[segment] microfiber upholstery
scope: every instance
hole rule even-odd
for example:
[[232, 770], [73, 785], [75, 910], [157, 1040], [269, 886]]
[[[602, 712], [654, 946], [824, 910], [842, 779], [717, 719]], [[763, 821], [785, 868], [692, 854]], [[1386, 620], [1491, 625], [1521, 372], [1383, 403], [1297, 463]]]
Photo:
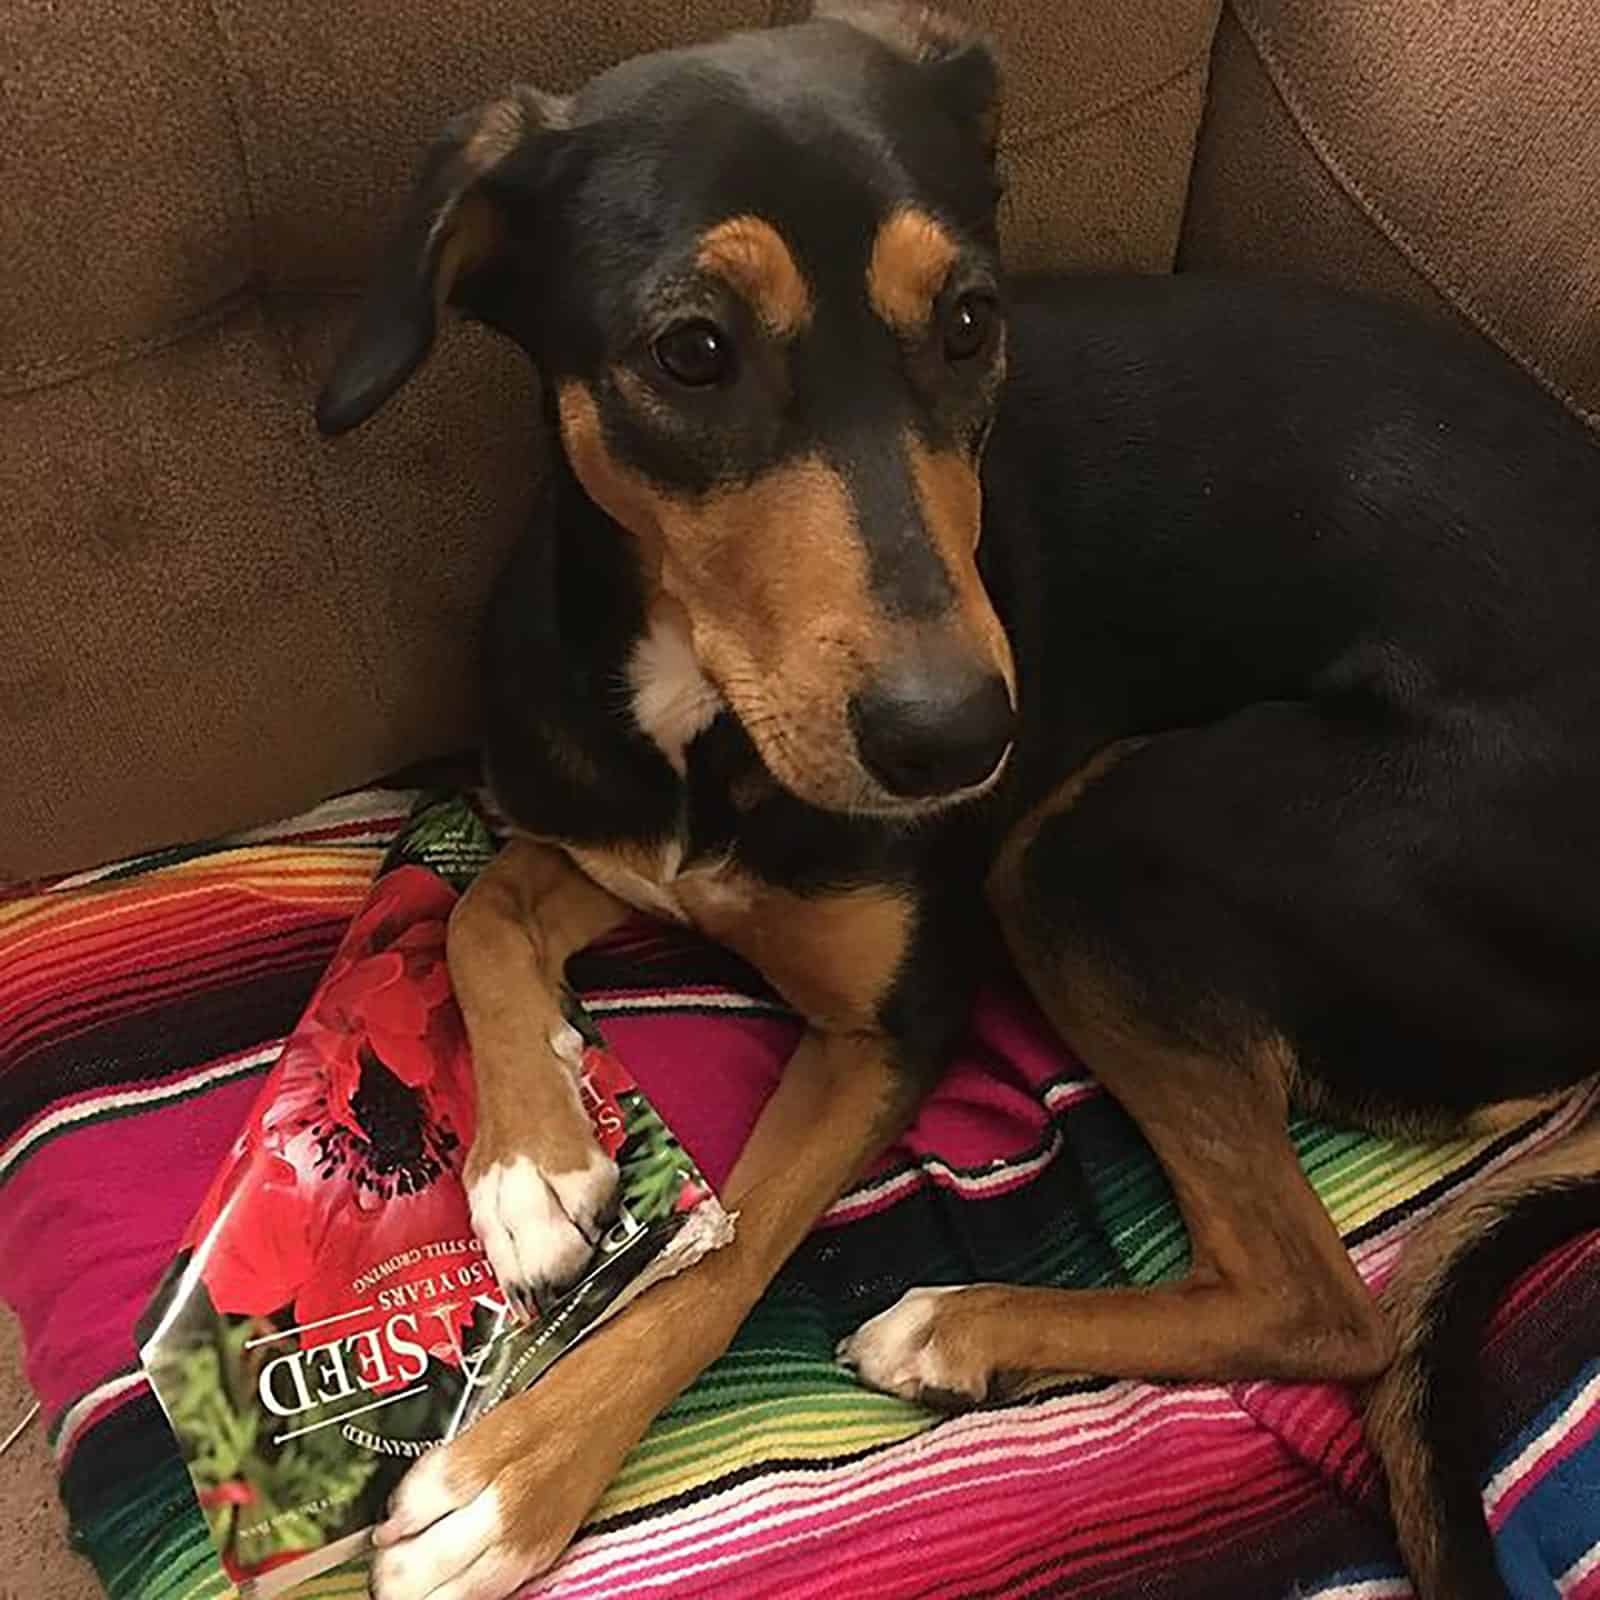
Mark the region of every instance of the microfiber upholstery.
[[[798, 14], [790, 0], [354, 0], [332, 7], [308, 0], [106, 0], [90, 7], [15, 0], [0, 9], [0, 141], [7, 192], [0, 218], [0, 718], [8, 783], [0, 787], [0, 880], [21, 880], [255, 822], [472, 739], [474, 633], [490, 580], [528, 507], [543, 461], [532, 419], [533, 377], [516, 357], [473, 329], [452, 329], [424, 375], [372, 427], [329, 446], [314, 437], [309, 405], [416, 157], [449, 114], [518, 77], [563, 90], [626, 54]], [[964, 9], [989, 27], [1010, 59], [1004, 227], [1014, 261], [1155, 270], [1171, 268], [1203, 96], [1216, 0], [980, 0]]]
[[1509, 0], [1495, 4], [1329, 5], [1323, 0], [1230, 0], [1220, 25], [1180, 256], [1183, 268], [1292, 272], [1353, 286], [1461, 318], [1510, 354], [1592, 426], [1600, 422], [1600, 9], [1589, 0]]

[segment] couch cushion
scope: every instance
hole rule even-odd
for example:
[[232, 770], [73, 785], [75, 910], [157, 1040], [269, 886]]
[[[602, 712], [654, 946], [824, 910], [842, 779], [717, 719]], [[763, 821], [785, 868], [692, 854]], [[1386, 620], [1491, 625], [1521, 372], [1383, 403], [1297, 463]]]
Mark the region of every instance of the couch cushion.
[[1600, 184], [1600, 12], [1587, 0], [1523, 0], [1503, 5], [1329, 6], [1317, 0], [1231, 0], [1218, 36], [1208, 113], [1200, 141], [1181, 251], [1183, 267], [1289, 271], [1361, 287], [1460, 317], [1498, 344], [1589, 423], [1600, 421]]

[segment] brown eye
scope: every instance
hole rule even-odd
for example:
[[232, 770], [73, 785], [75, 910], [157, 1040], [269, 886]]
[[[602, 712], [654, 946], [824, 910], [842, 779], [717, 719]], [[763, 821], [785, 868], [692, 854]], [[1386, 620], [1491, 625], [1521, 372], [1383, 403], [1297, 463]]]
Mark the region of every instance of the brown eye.
[[992, 295], [976, 292], [970, 292], [960, 296], [951, 306], [945, 320], [944, 335], [945, 354], [950, 361], [963, 361], [973, 358], [987, 347], [997, 316], [997, 305]]
[[694, 319], [674, 325], [656, 339], [652, 349], [656, 362], [669, 377], [688, 387], [704, 387], [721, 382], [732, 370], [732, 355], [729, 343], [721, 331], [707, 319]]

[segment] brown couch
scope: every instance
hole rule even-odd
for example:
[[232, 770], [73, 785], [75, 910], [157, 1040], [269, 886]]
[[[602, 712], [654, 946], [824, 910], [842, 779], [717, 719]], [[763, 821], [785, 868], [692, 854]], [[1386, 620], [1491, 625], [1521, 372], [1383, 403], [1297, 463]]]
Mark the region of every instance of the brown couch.
[[[425, 138], [450, 112], [513, 77], [564, 88], [627, 52], [800, 12], [796, 0], [348, 0], [109, 0], [92, 6], [11, 0], [0, 17], [0, 260], [0, 724], [7, 758], [0, 795], [0, 879], [20, 879], [262, 819], [472, 739], [472, 638], [487, 584], [526, 506], [542, 448], [528, 423], [532, 375], [479, 331], [452, 330], [425, 378], [370, 428], [330, 447], [314, 437], [309, 404], [360, 277]], [[1015, 261], [1081, 267], [1290, 269], [1367, 286], [1466, 319], [1592, 422], [1600, 410], [1600, 11], [1592, 1], [1228, 0], [1135, 0], [955, 0], [990, 25], [1010, 56], [1005, 231]]]

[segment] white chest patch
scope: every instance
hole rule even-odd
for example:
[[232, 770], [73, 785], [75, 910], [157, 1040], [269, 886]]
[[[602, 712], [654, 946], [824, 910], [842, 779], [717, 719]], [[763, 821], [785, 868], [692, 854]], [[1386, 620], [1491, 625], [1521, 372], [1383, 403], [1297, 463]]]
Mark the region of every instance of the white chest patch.
[[685, 752], [689, 743], [708, 726], [722, 708], [722, 699], [700, 668], [683, 628], [666, 618], [657, 618], [635, 646], [626, 671], [632, 692], [632, 713], [637, 726], [660, 748], [680, 775], [685, 769]]

